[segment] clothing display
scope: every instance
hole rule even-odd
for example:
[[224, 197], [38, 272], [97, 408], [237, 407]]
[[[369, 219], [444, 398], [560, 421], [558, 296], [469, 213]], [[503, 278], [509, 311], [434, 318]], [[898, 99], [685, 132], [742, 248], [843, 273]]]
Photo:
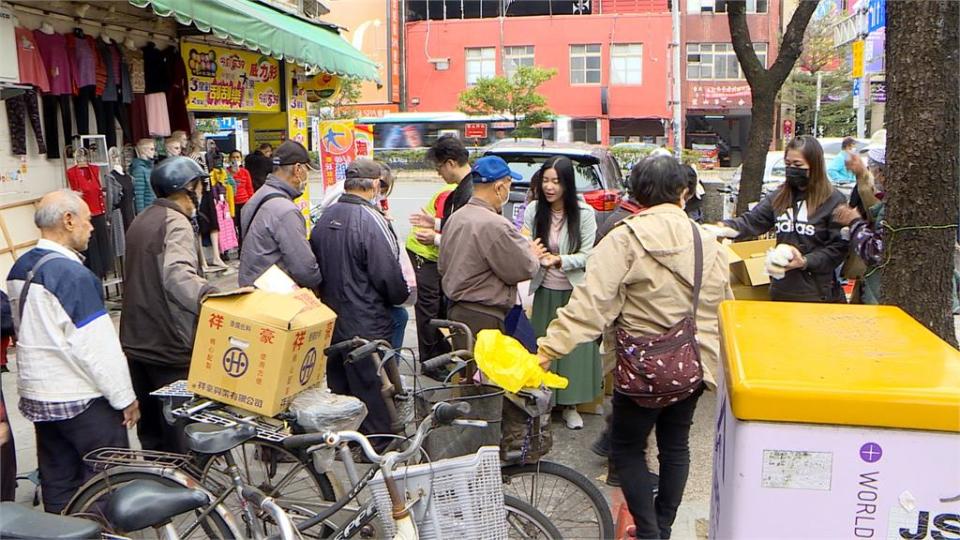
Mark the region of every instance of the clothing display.
[[23, 117], [28, 118], [36, 139], [38, 152], [42, 154], [47, 153], [47, 149], [42, 131], [37, 92], [31, 89], [17, 96], [4, 100], [7, 114], [8, 125], [11, 141], [11, 147], [13, 155], [26, 155], [26, 124]]
[[77, 94], [73, 100], [75, 112], [77, 133], [80, 135], [86, 135], [96, 132], [90, 130], [89, 123], [89, 114], [90, 106], [93, 106], [94, 112], [94, 118], [98, 125], [100, 124], [102, 115], [102, 102], [96, 93], [96, 85], [92, 84], [78, 88]]
[[106, 210], [105, 198], [103, 189], [101, 185], [99, 168], [95, 165], [79, 164], [67, 170], [67, 177], [70, 188], [79, 193], [88, 206], [92, 216], [96, 216], [103, 215]]
[[167, 137], [172, 133], [168, 109], [168, 104], [166, 94], [161, 91], [156, 93], [150, 93], [145, 95], [146, 117], [149, 135], [154, 136]]
[[34, 36], [34, 32], [22, 27], [16, 27], [15, 32], [20, 79], [21, 83], [35, 86], [43, 93], [50, 93], [50, 85], [45, 66]]
[[99, 57], [93, 43], [80, 29], [76, 29], [73, 33], [66, 36], [66, 40], [68, 55], [72, 68], [72, 77], [73, 85], [77, 88], [96, 85]]
[[239, 248], [238, 238], [234, 221], [229, 211], [228, 205], [225, 199], [220, 198], [215, 201], [216, 214], [219, 228], [219, 249], [222, 254], [232, 249]]
[[112, 170], [104, 176], [105, 201], [106, 199], [108, 222], [115, 257], [123, 257], [125, 246], [125, 226], [122, 212], [120, 206], [124, 196], [123, 190], [123, 186], [118, 177], [124, 175], [116, 170]]
[[152, 161], [138, 157], [132, 160], [129, 172], [133, 179], [135, 206], [136, 213], [140, 213], [157, 198], [150, 184], [150, 177], [153, 165]]
[[145, 95], [142, 93], [134, 93], [133, 100], [129, 108], [129, 120], [131, 127], [131, 135], [132, 143], [144, 138], [149, 138], [150, 136]]
[[169, 86], [169, 72], [166, 66], [166, 58], [163, 52], [151, 41], [142, 49], [144, 64], [146, 66], [150, 66], [150, 70], [145, 70], [145, 86], [144, 93], [149, 94], [159, 92], [165, 92]]
[[166, 91], [170, 124], [172, 130], [181, 130], [188, 133], [194, 130], [188, 115], [186, 104], [188, 97], [188, 85], [186, 68], [178, 48], [171, 46], [164, 50], [165, 63], [169, 72], [169, 85]]
[[117, 206], [121, 212], [123, 225], [124, 230], [128, 229], [132, 223], [136, 215], [134, 188], [133, 178], [129, 175], [115, 171], [111, 173], [121, 186], [121, 198]]
[[56, 33], [48, 34], [38, 29], [34, 31], [34, 37], [44, 63], [50, 85], [50, 94], [55, 95], [70, 95], [72, 91], [72, 75], [71, 64], [67, 52], [65, 36]]

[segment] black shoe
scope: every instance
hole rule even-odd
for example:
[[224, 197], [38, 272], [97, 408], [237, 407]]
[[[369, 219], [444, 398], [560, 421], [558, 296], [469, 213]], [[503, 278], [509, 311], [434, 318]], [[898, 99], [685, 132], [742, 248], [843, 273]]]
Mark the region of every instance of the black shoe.
[[615, 467], [612, 459], [608, 459], [608, 471], [607, 476], [605, 482], [608, 486], [615, 487], [621, 487], [621, 482], [619, 476]]
[[608, 431], [604, 430], [596, 440], [591, 444], [591, 451], [601, 457], [608, 458], [610, 455], [610, 439]]
[[0, 367], [0, 373], [8, 373], [10, 372], [9, 368], [5, 365], [1, 366]]

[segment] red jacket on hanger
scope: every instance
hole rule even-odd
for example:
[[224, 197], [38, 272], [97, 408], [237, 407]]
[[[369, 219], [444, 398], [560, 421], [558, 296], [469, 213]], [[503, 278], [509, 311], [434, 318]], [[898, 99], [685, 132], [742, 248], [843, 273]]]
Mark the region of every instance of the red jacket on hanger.
[[77, 165], [67, 170], [67, 177], [70, 188], [79, 193], [88, 206], [91, 212], [91, 216], [98, 216], [105, 213], [105, 198], [99, 178], [99, 168], [95, 165], [88, 165], [85, 167]]

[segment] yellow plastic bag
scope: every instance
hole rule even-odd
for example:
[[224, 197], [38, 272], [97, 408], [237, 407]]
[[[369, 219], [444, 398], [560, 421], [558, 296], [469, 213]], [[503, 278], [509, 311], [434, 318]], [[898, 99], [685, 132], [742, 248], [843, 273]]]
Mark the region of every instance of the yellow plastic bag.
[[540, 367], [538, 357], [526, 350], [520, 342], [495, 330], [481, 330], [477, 337], [474, 354], [478, 367], [489, 380], [512, 394], [524, 388], [536, 388], [542, 385], [552, 388], [565, 389], [568, 385], [568, 379], [551, 372], [547, 372]]

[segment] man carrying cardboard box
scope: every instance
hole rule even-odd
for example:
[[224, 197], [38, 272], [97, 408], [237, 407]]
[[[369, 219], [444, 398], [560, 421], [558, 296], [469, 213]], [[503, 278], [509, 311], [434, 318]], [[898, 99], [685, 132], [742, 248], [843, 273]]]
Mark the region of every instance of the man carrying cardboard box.
[[[325, 211], [311, 233], [311, 246], [324, 278], [321, 288], [321, 300], [338, 314], [333, 336], [334, 343], [357, 336], [372, 340], [390, 340], [393, 333], [392, 307], [403, 303], [410, 294], [399, 262], [400, 250], [397, 238], [387, 220], [374, 204], [380, 192], [381, 166], [372, 160], [360, 158], [350, 164], [345, 173], [344, 193], [339, 200]], [[363, 400], [369, 412], [360, 429], [365, 433], [390, 433], [391, 429], [388, 412], [380, 392], [381, 384], [376, 367], [366, 358], [350, 364], [345, 363], [346, 351], [327, 359], [327, 384], [334, 393], [351, 395]]]
[[120, 340], [128, 359], [135, 392], [141, 404], [142, 416], [138, 426], [138, 435], [143, 449], [179, 452], [185, 451], [179, 430], [167, 423], [162, 413], [162, 401], [148, 394], [162, 386], [187, 378], [201, 303], [206, 296], [216, 290], [205, 278], [201, 269], [201, 248], [190, 219], [196, 212], [203, 182], [207, 175], [196, 161], [180, 156], [167, 158], [154, 168], [151, 174], [151, 185], [159, 199], [137, 216], [127, 232], [123, 303], [120, 327]]

